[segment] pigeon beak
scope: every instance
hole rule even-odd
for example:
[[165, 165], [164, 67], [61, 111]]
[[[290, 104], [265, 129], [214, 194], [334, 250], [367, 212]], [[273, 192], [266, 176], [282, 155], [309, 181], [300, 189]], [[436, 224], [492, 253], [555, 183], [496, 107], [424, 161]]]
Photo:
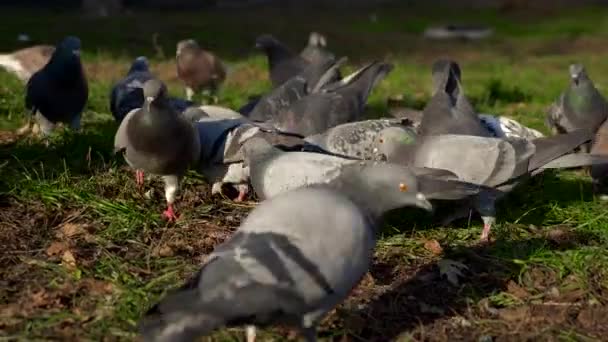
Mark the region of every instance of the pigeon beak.
[[378, 148], [373, 148], [372, 152], [375, 154], [379, 153], [378, 152]]
[[256, 49], [261, 49], [262, 47], [262, 45], [258, 43], [256, 43], [255, 46]]
[[572, 74], [571, 77], [573, 81], [577, 86], [579, 82], [579, 75], [575, 74]]
[[152, 96], [146, 98], [146, 102], [150, 103], [154, 101], [154, 97], [150, 97]]
[[81, 50], [73, 50], [73, 54], [76, 56], [80, 56], [79, 57], [81, 56]]
[[431, 203], [427, 200], [425, 195], [421, 193], [417, 193], [416, 196], [416, 201], [417, 199], [416, 206], [417, 206], [428, 211], [432, 211], [433, 209], [433, 207]]

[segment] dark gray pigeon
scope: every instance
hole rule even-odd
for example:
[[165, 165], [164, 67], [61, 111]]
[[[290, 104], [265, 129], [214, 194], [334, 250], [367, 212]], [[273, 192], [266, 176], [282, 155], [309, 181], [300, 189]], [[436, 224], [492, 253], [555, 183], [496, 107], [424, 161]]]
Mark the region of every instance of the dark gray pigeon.
[[487, 137], [491, 136], [490, 132], [481, 123], [476, 113], [464, 94], [461, 83], [461, 75], [460, 68], [456, 62], [442, 59], [435, 62], [432, 67], [432, 72], [434, 91], [433, 96], [424, 109], [419, 129], [420, 135], [459, 134], [482, 136]]
[[585, 128], [596, 132], [608, 116], [608, 105], [604, 98], [595, 87], [593, 83], [587, 74], [582, 64], [572, 64], [569, 68], [571, 79], [569, 86], [554, 104], [549, 108], [546, 120], [546, 124], [555, 134], [571, 132], [577, 129]]
[[384, 129], [388, 127], [401, 127], [405, 129], [411, 129], [414, 135], [414, 128], [406, 121], [398, 119], [373, 119], [342, 124], [331, 128], [322, 133], [306, 137], [305, 141], [334, 154], [346, 156], [365, 160], [369, 160], [374, 158], [373, 150], [376, 136]]
[[[125, 78], [117, 82], [113, 87], [110, 94], [110, 109], [116, 122], [120, 123], [128, 113], [135, 109], [141, 108], [144, 102], [143, 89], [143, 84], [147, 81], [156, 77], [150, 71], [149, 63], [146, 57], [139, 55], [133, 62]], [[193, 102], [178, 98], [169, 97], [169, 103], [177, 112], [182, 113], [196, 104]], [[194, 113], [190, 110], [190, 114]]]
[[[367, 272], [371, 262], [376, 241], [375, 237], [383, 214], [390, 210], [405, 207], [418, 207], [428, 210], [432, 208], [414, 173], [401, 170], [397, 178], [388, 179], [375, 168], [365, 168], [350, 175], [354, 178], [338, 189], [321, 186], [290, 191], [258, 205], [242, 223], [236, 234], [213, 251], [200, 271], [182, 287], [170, 293], [148, 311], [138, 325], [145, 341], [192, 341], [219, 328], [246, 325], [264, 327], [274, 325], [285, 325], [297, 328], [307, 342], [317, 341], [316, 328], [325, 315], [344, 300]], [[255, 329], [248, 329], [248, 341], [255, 341]]]
[[0, 54], [0, 67], [1, 67], [14, 74], [23, 82], [27, 82], [31, 76], [33, 74], [43, 68], [47, 64], [55, 50], [55, 46], [45, 45], [37, 45], [22, 49], [6, 54]]
[[338, 80], [339, 67], [344, 64], [347, 58], [343, 58], [336, 62], [330, 60], [317, 64], [310, 64], [300, 73], [274, 89], [259, 100], [251, 112], [248, 116], [251, 120], [262, 122], [275, 120], [281, 112], [289, 108], [289, 106], [298, 100], [310, 94], [320, 91], [325, 85]]
[[77, 37], [68, 36], [59, 43], [48, 63], [40, 70], [32, 75], [27, 84], [26, 89], [25, 106], [37, 119], [42, 133], [48, 136], [57, 122], [68, 123], [73, 130], [80, 130], [81, 116], [88, 98], [88, 85], [80, 58], [81, 42]]
[[303, 71], [309, 64], [309, 63], [300, 56], [296, 54], [274, 37], [270, 35], [265, 34], [260, 36], [256, 40], [256, 48], [263, 50], [267, 56], [269, 69], [269, 78], [274, 88], [277, 87]]
[[372, 62], [340, 81], [325, 86], [322, 91], [311, 94], [295, 102], [286, 110], [282, 111], [276, 119], [272, 122], [276, 128], [282, 131], [307, 136], [321, 133], [337, 125], [362, 119], [368, 97], [374, 86], [392, 70], [393, 66], [389, 63], [377, 62]]
[[327, 42], [325, 36], [319, 33], [315, 32], [311, 32], [309, 36], [308, 44], [299, 55], [310, 63], [316, 64], [320, 64], [325, 62], [329, 60], [335, 60], [335, 55], [327, 50]]
[[533, 176], [549, 168], [567, 168], [606, 162], [608, 157], [596, 156], [585, 154], [571, 154], [575, 149], [593, 138], [593, 134], [587, 130], [579, 130], [568, 134], [552, 137], [535, 139], [530, 141], [523, 139], [505, 139], [460, 135], [415, 136], [409, 131], [394, 126], [384, 130], [377, 136], [376, 151], [389, 162], [403, 165], [448, 170], [457, 175], [460, 180], [493, 188], [498, 191], [482, 191], [475, 199], [473, 206], [481, 215], [484, 222], [484, 228], [481, 238], [487, 240], [496, 215], [495, 202], [528, 176]]
[[177, 76], [185, 83], [187, 99], [191, 101], [194, 94], [206, 89], [210, 91], [212, 96], [216, 95], [220, 85], [222, 84], [226, 77], [226, 70], [224, 65], [218, 57], [209, 51], [202, 49], [196, 41], [192, 39], [178, 41], [176, 53], [176, 58]]
[[145, 101], [142, 108], [131, 111], [121, 123], [115, 137], [115, 151], [123, 151], [125, 159], [130, 166], [137, 170], [137, 182], [143, 182], [143, 174], [139, 170], [162, 176], [165, 184], [165, 195], [167, 203], [167, 210], [162, 213], [168, 220], [173, 221], [178, 217], [173, 206], [183, 176], [189, 167], [199, 161], [201, 148], [199, 139], [193, 124], [171, 107], [167, 97], [167, 90], [164, 84], [155, 78], [144, 83], [143, 90]]
[[[460, 199], [477, 192], [477, 188], [471, 190], [471, 186], [467, 185], [462, 188], [459, 182], [452, 182], [456, 176], [449, 172], [418, 168], [410, 168], [372, 161], [363, 161], [342, 158], [321, 153], [301, 152], [284, 152], [273, 146], [267, 141], [256, 136], [245, 141], [242, 147], [242, 154], [244, 158], [244, 167], [248, 170], [251, 184], [255, 192], [260, 199], [269, 199], [287, 191], [303, 187], [318, 185], [338, 186], [342, 192], [346, 180], [356, 179], [357, 175], [368, 173], [383, 178], [387, 182], [393, 180], [401, 175], [412, 172], [418, 176], [420, 181], [425, 183], [425, 188], [435, 188], [429, 199]], [[438, 182], [449, 181], [444, 188], [430, 185], [436, 180]], [[368, 183], [376, 180], [367, 179]], [[364, 182], [365, 177], [358, 180]]]

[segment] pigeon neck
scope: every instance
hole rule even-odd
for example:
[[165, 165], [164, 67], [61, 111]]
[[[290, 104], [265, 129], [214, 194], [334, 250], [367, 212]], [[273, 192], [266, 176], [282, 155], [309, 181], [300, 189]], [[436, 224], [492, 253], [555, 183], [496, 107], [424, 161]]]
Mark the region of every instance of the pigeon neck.
[[78, 80], [81, 76], [82, 70], [82, 66], [79, 59], [74, 57], [66, 58], [60, 58], [60, 56], [53, 56], [48, 64], [48, 72], [56, 79], [65, 82], [72, 82]]
[[267, 53], [269, 60], [269, 65], [271, 68], [275, 66], [280, 63], [280, 62], [293, 57], [293, 53], [290, 51], [285, 47], [281, 45], [275, 45], [273, 46], [268, 48]]

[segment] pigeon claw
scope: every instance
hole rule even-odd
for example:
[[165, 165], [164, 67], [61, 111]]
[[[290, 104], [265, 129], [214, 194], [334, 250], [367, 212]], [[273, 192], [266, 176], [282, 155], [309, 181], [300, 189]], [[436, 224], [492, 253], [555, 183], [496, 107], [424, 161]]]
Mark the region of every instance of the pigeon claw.
[[247, 195], [247, 192], [244, 190], [239, 190], [239, 193], [237, 197], [234, 201], [237, 202], [243, 202], [245, 199]]
[[175, 222], [178, 218], [178, 216], [174, 210], [172, 204], [168, 204], [167, 208], [163, 213], [163, 217], [167, 219], [170, 222]]
[[483, 227], [482, 233], [480, 239], [483, 242], [488, 242], [489, 240], [489, 236], [491, 228], [491, 225], [489, 224], [484, 224], [484, 229]]
[[143, 187], [145, 175], [143, 170], [136, 170], [135, 173], [136, 182], [139, 187]]

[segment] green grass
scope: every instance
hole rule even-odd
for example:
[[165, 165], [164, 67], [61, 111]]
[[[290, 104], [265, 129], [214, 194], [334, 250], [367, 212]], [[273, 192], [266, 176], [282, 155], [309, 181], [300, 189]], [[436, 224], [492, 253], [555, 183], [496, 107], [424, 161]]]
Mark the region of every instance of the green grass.
[[[121, 159], [111, 154], [115, 125], [108, 111], [109, 86], [126, 71], [131, 59], [138, 55], [150, 56], [156, 73], [167, 82], [173, 95], [184, 93], [175, 75], [172, 57], [177, 39], [194, 37], [226, 59], [232, 71], [220, 94], [220, 104], [235, 109], [246, 102], [248, 96], [269, 90], [265, 59], [252, 50], [255, 35], [271, 31], [294, 47], [302, 47], [311, 29], [327, 33], [331, 50], [350, 56], [349, 70], [370, 59], [387, 59], [396, 65], [392, 73], [377, 86], [369, 101], [369, 116], [384, 116], [387, 95], [403, 94], [411, 106], [421, 108], [429, 97], [431, 60], [448, 55], [461, 62], [465, 89], [479, 112], [507, 115], [547, 134], [543, 122], [545, 109], [568, 83], [567, 65], [574, 60], [583, 62], [599, 89], [605, 93], [608, 82], [608, 62], [605, 57], [608, 11], [596, 8], [576, 10], [544, 16], [533, 13], [502, 14], [489, 10], [449, 14], [441, 10], [388, 8], [376, 11], [378, 19], [374, 24], [364, 12], [337, 13], [329, 11], [311, 17], [295, 11], [261, 10], [241, 12], [179, 13], [137, 13], [113, 19], [86, 20], [72, 13], [1, 12], [0, 46], [8, 50], [17, 47], [15, 37], [24, 30], [39, 42], [54, 42], [67, 33], [76, 33], [82, 38], [91, 91], [81, 134], [57, 132], [48, 148], [34, 138], [0, 145], [0, 307], [0, 336], [20, 340], [48, 339], [133, 340], [136, 321], [164, 292], [178, 285], [194, 271], [216, 244], [227, 238], [251, 208], [210, 197], [210, 189], [201, 176], [190, 172], [180, 197], [181, 220], [170, 226], [159, 217], [163, 206], [160, 183], [147, 183], [155, 192], [148, 200], [134, 186], [132, 174]], [[602, 326], [582, 322], [585, 310], [605, 310], [608, 303], [608, 214], [606, 204], [593, 197], [589, 178], [579, 171], [548, 173], [521, 187], [500, 203], [494, 243], [489, 246], [476, 245], [481, 228], [478, 217], [458, 222], [447, 228], [435, 228], [424, 214], [401, 211], [391, 213], [381, 234], [373, 267], [358, 291], [324, 323], [320, 334], [327, 338], [346, 336], [353, 340], [442, 340], [442, 333], [455, 339], [472, 340], [496, 336], [569, 340], [600, 339]], [[428, 42], [417, 36], [429, 24], [452, 21], [493, 25], [497, 35], [484, 42]], [[14, 130], [24, 122], [23, 85], [11, 75], [0, 71], [0, 130]], [[457, 260], [468, 267], [458, 285], [449, 284], [438, 272], [438, 262], [443, 259]], [[215, 341], [244, 340], [241, 329], [228, 329], [213, 335]], [[568, 320], [556, 319], [555, 301], [572, 310]], [[507, 317], [508, 309], [540, 310], [516, 320]], [[285, 330], [268, 330], [260, 334], [261, 339], [285, 339]], [[424, 246], [435, 239], [444, 250], [438, 256]], [[77, 232], [68, 236], [63, 232], [69, 224], [77, 226]], [[74, 256], [75, 267], [66, 262], [66, 250]], [[48, 248], [56, 242], [63, 244], [54, 254]], [[153, 33], [158, 33], [159, 50], [152, 43]]]

